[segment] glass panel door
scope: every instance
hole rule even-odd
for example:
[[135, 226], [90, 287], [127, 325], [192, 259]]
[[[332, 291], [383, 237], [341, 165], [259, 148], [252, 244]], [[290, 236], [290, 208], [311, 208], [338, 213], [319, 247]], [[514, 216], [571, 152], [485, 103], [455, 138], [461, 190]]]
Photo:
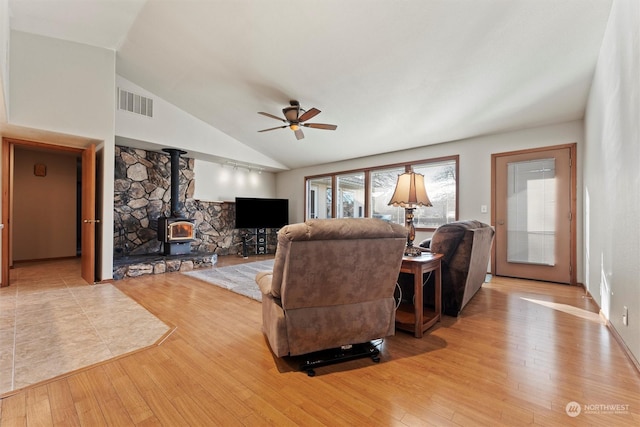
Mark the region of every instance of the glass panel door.
[[556, 191], [555, 162], [553, 158], [507, 163], [507, 262], [513, 262], [539, 264], [551, 266], [555, 265], [556, 206]]

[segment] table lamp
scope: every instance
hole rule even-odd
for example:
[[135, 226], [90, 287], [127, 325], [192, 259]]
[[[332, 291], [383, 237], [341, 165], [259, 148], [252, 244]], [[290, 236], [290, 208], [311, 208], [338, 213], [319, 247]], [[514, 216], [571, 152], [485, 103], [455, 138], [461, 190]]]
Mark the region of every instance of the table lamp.
[[396, 187], [392, 197], [388, 204], [397, 207], [405, 208], [405, 213], [406, 225], [408, 229], [407, 244], [405, 250], [404, 255], [409, 256], [420, 256], [422, 251], [412, 245], [415, 238], [415, 228], [413, 223], [414, 211], [417, 207], [424, 206], [429, 207], [433, 206], [427, 195], [424, 180], [424, 175], [410, 171], [398, 176]]

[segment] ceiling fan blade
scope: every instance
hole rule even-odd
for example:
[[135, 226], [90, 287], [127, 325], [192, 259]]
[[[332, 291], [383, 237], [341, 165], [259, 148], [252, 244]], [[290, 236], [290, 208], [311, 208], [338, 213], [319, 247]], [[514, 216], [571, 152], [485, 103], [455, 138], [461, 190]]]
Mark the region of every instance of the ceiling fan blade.
[[264, 132], [278, 129], [282, 129], [288, 127], [287, 125], [283, 125], [285, 126], [280, 126], [272, 128], [270, 128], [257, 131], [259, 132]]
[[298, 129], [294, 131], [295, 135], [298, 140], [300, 140], [304, 138], [304, 134], [301, 129]]
[[287, 121], [282, 118], [276, 116], [269, 113], [263, 112], [259, 112], [257, 113], [274, 119], [287, 123], [285, 122]]
[[302, 126], [319, 129], [330, 130], [335, 130], [337, 127], [337, 125], [330, 124], [312, 123], [301, 123]]
[[311, 108], [311, 109], [302, 114], [299, 118], [299, 122], [303, 122], [312, 118], [319, 114], [321, 111], [315, 108]]

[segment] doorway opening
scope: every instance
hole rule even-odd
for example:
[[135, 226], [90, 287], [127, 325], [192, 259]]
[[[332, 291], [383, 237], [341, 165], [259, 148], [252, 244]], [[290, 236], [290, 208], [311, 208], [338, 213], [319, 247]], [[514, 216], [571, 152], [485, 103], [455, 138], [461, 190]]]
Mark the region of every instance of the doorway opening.
[[[2, 231], [2, 279], [1, 286], [8, 286], [11, 282], [11, 270], [15, 262], [41, 262], [81, 257], [83, 267], [86, 259], [91, 259], [91, 275], [85, 277], [84, 267], [80, 273], [86, 281], [93, 284], [95, 277], [95, 246], [87, 251], [78, 249], [78, 240], [86, 235], [82, 217], [87, 204], [95, 205], [95, 178], [90, 184], [93, 197], [86, 197], [87, 190], [83, 172], [85, 168], [85, 149], [21, 140], [3, 138], [2, 158], [3, 166], [2, 177], [3, 181], [2, 220], [4, 227]], [[92, 144], [89, 150], [93, 153], [88, 166], [95, 177], [95, 149]], [[95, 211], [94, 205], [90, 211]]]

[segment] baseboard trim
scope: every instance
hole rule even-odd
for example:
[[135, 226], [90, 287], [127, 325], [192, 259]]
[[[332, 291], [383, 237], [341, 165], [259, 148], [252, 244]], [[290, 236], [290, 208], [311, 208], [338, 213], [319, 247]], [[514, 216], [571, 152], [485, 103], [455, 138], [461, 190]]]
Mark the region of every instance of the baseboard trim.
[[640, 364], [626, 344], [624, 340], [613, 325], [603, 314], [600, 309], [600, 314], [606, 321], [606, 325], [611, 332], [614, 338], [618, 343], [621, 347], [638, 372], [640, 374]]
[[72, 256], [55, 257], [43, 258], [31, 259], [17, 260], [13, 260], [13, 264], [28, 263], [38, 262], [57, 261], [66, 260], [79, 258], [78, 256], [74, 255]]
[[622, 337], [618, 332], [613, 325], [605, 315], [601, 308], [593, 298], [590, 293], [583, 284], [579, 283], [579, 284], [585, 291], [585, 295], [582, 297], [591, 299], [597, 307], [599, 311], [599, 315], [603, 320], [605, 325], [609, 330], [614, 338], [614, 339], [620, 346], [625, 353], [627, 357], [634, 366], [636, 370], [640, 373], [640, 364], [634, 355], [628, 347]]

